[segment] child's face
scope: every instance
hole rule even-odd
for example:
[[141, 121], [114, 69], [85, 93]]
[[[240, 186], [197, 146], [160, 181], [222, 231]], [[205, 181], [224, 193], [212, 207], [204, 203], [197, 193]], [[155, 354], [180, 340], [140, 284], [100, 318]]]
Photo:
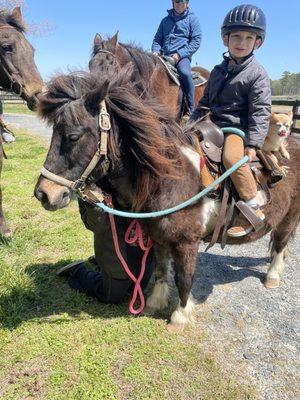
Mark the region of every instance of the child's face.
[[224, 45], [228, 47], [230, 54], [237, 59], [240, 59], [247, 56], [254, 50], [258, 48], [261, 44], [261, 40], [259, 37], [257, 40], [257, 36], [254, 32], [246, 31], [235, 31], [223, 37], [223, 41]]

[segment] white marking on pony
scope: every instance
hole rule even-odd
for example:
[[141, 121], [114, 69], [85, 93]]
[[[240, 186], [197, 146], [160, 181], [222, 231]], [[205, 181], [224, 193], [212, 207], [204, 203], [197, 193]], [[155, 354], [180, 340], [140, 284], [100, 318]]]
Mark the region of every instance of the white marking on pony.
[[284, 268], [284, 257], [286, 252], [286, 248], [284, 248], [280, 253], [274, 252], [272, 260], [269, 268], [267, 274], [266, 279], [265, 286], [269, 288], [274, 288], [278, 287], [280, 282], [280, 278], [283, 272]]
[[180, 148], [181, 151], [184, 155], [190, 162], [195, 168], [198, 174], [200, 175], [200, 155], [194, 150], [188, 147], [184, 147], [186, 146]]
[[193, 316], [195, 307], [195, 303], [191, 295], [190, 296], [185, 307], [181, 307], [180, 302], [179, 300], [179, 303], [176, 309], [172, 314], [171, 319], [171, 324], [180, 325], [185, 325], [189, 323], [192, 323], [194, 320]]
[[166, 308], [168, 304], [169, 291], [169, 287], [167, 282], [163, 279], [160, 279], [156, 281], [154, 288], [151, 294], [147, 299], [146, 303], [146, 307], [150, 309], [153, 312]]
[[218, 217], [220, 206], [220, 202], [214, 200], [207, 197], [206, 196], [203, 200], [202, 206], [200, 211], [199, 216], [201, 219], [201, 224], [205, 229], [207, 234], [211, 233], [213, 230], [215, 226]]

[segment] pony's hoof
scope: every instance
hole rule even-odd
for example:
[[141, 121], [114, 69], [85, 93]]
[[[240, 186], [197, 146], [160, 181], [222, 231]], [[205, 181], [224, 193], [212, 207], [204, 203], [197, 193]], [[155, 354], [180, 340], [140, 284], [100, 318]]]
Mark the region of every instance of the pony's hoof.
[[146, 307], [144, 308], [141, 314], [147, 316], [153, 316], [156, 312], [157, 310], [148, 306], [144, 306]]
[[167, 331], [174, 334], [178, 334], [182, 333], [185, 329], [186, 325], [185, 324], [181, 324], [175, 323], [170, 322], [167, 326]]
[[265, 283], [264, 281], [264, 286], [268, 289], [274, 289], [279, 287], [280, 283], [280, 279], [274, 278], [266, 278]]

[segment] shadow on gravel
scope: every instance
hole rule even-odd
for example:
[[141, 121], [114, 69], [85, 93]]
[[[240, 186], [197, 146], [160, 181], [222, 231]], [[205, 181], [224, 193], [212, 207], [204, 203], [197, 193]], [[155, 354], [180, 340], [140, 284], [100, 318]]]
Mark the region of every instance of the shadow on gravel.
[[26, 283], [17, 285], [6, 295], [0, 296], [0, 325], [11, 330], [16, 328], [24, 321], [36, 319], [43, 323], [56, 324], [69, 323], [71, 318], [86, 319], [86, 314], [93, 318], [107, 319], [121, 316], [131, 318], [128, 312], [128, 299], [120, 305], [107, 305], [85, 295], [76, 292], [68, 287], [67, 280], [56, 276], [56, 272], [58, 268], [75, 260], [62, 260], [58, 263], [54, 264], [38, 264], [28, 265], [25, 269], [25, 274], [30, 275], [30, 283]]
[[265, 273], [258, 270], [259, 267], [265, 265], [269, 262], [269, 258], [239, 257], [225, 256], [206, 253], [201, 253], [198, 260], [195, 279], [195, 283], [193, 287], [193, 295], [198, 302], [202, 303], [206, 301], [208, 297], [213, 291], [214, 286], [227, 284], [229, 283], [241, 281], [249, 277], [254, 277], [263, 282], [265, 277]]

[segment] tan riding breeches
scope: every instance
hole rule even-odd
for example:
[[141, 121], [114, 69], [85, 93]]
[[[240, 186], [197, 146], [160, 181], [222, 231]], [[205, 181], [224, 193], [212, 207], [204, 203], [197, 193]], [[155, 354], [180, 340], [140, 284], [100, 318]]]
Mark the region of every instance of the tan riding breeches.
[[[255, 180], [248, 164], [245, 164], [231, 174], [231, 178], [234, 185], [239, 195], [241, 200], [246, 201], [252, 199], [256, 196], [257, 192], [257, 184]], [[242, 138], [235, 134], [229, 134], [225, 136], [225, 140], [223, 150], [223, 163], [226, 169], [228, 169], [234, 165], [237, 162], [244, 157], [244, 142]]]

